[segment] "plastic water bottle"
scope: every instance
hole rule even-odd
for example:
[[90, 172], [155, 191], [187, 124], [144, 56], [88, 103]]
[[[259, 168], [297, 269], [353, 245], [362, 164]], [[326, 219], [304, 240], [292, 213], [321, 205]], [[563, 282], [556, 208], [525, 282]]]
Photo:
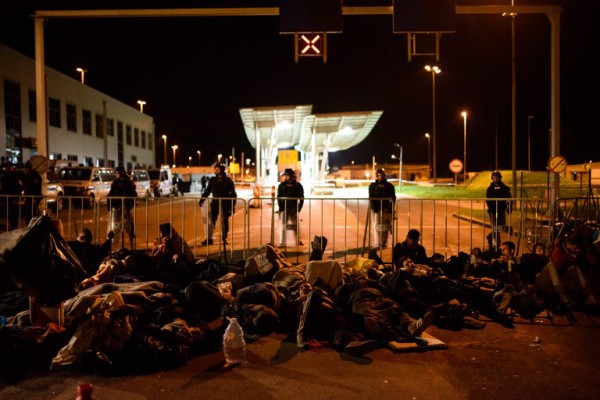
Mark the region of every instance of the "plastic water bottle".
[[228, 364], [239, 364], [244, 360], [246, 351], [246, 344], [244, 338], [244, 333], [236, 318], [228, 318], [229, 324], [225, 331], [223, 338], [223, 348], [225, 360]]

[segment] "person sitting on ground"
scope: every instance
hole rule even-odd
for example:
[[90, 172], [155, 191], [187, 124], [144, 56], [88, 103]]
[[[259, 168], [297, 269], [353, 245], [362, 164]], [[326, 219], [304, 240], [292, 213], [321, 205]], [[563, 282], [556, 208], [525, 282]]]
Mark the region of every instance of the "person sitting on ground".
[[509, 276], [516, 272], [515, 267], [517, 263], [517, 259], [515, 255], [516, 247], [513, 241], [506, 241], [501, 244], [500, 249], [500, 254], [498, 258], [492, 260], [492, 268], [493, 272], [497, 278], [504, 281], [509, 278]]
[[68, 241], [67, 243], [80, 261], [86, 272], [86, 277], [90, 277], [96, 273], [100, 264], [110, 253], [114, 233], [112, 230], [108, 232], [106, 240], [100, 245], [92, 243], [93, 239], [91, 230], [87, 228], [83, 228], [78, 232], [77, 240], [73, 241]]
[[187, 243], [176, 231], [171, 225], [170, 223], [164, 223], [159, 226], [160, 236], [155, 243], [152, 253], [160, 265], [165, 264], [182, 262], [188, 265], [194, 263], [195, 257], [190, 247]]
[[532, 252], [524, 254], [521, 257], [518, 272], [526, 283], [533, 284], [536, 275], [545, 267], [549, 260], [549, 258], [546, 254], [546, 246], [542, 243], [536, 243], [533, 247]]
[[425, 249], [422, 245], [419, 244], [420, 232], [415, 229], [410, 229], [407, 234], [406, 238], [403, 242], [395, 244], [392, 255], [392, 263], [397, 268], [401, 268], [401, 260], [406, 257], [409, 257], [414, 263], [421, 264], [427, 264], [427, 257]]
[[583, 260], [579, 257], [581, 248], [576, 236], [569, 236], [567, 237], [558, 239], [552, 252], [549, 262], [540, 273], [538, 273], [535, 279], [535, 285], [540, 293], [551, 298], [544, 299], [552, 305], [552, 298], [558, 296], [561, 305], [568, 309], [574, 307], [578, 301], [584, 300], [586, 306], [595, 306], [599, 303], [596, 297], [591, 291], [591, 288], [579, 265], [583, 264]]

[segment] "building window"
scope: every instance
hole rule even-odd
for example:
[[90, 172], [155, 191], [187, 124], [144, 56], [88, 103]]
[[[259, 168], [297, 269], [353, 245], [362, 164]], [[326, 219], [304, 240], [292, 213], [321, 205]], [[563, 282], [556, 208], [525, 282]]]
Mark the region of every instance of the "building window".
[[54, 127], [61, 128], [61, 119], [60, 100], [55, 98], [49, 97], [48, 102], [48, 117], [49, 125]]
[[117, 140], [122, 142], [123, 138], [123, 124], [121, 121], [117, 121]]
[[153, 137], [151, 132], [148, 132], [148, 148], [149, 150], [153, 150]]
[[109, 136], [113, 136], [114, 138], [114, 120], [109, 118], [107, 120], [107, 135]]
[[83, 158], [84, 166], [94, 166], [93, 163], [93, 158], [91, 157], [85, 157]]
[[52, 160], [61, 160], [62, 158], [62, 154], [60, 153], [51, 153], [49, 157], [51, 161]]
[[96, 129], [96, 137], [101, 138], [105, 137], [104, 136], [103, 131], [103, 115], [97, 114], [95, 115], [95, 119], [96, 125], [95, 123]]
[[91, 111], [87, 110], [82, 110], [82, 132], [85, 134], [90, 135], [92, 134], [91, 115]]
[[142, 130], [141, 133], [141, 146], [144, 150], [146, 147], [146, 132]]
[[29, 117], [29, 121], [32, 122], [36, 122], [37, 118], [37, 109], [36, 96], [36, 92], [33, 90], [29, 90], [28, 93], [28, 99]]
[[76, 105], [68, 103], [67, 102], [66, 107], [67, 130], [74, 132], [77, 132], [76, 115]]
[[78, 156], [76, 155], [68, 154], [67, 156], [67, 160], [70, 161], [76, 161], [74, 162], [78, 161]]
[[135, 147], [139, 147], [139, 130], [138, 128], [134, 128], [134, 145]]
[[[7, 133], [16, 137], [21, 131], [21, 118], [20, 95], [20, 86], [18, 83], [4, 80], [4, 91], [5, 113], [5, 125]], [[7, 141], [7, 148], [9, 144]]]
[[98, 167], [102, 167], [106, 166], [104, 164], [104, 160], [103, 158], [99, 158], [97, 161]]
[[126, 143], [127, 145], [131, 145], [132, 143], [132, 129], [130, 125], [126, 125]]
[[116, 167], [115, 160], [108, 160], [108, 164], [107, 166], [111, 168], [115, 168]]

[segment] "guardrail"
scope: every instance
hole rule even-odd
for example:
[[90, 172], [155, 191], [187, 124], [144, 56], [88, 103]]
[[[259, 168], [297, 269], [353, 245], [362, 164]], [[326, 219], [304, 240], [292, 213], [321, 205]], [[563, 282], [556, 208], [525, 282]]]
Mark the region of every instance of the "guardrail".
[[[316, 236], [325, 236], [328, 240], [325, 257], [346, 261], [362, 255], [366, 257], [369, 250], [375, 249], [384, 262], [391, 262], [393, 244], [403, 241], [409, 229], [418, 229], [421, 233], [421, 244], [425, 246], [428, 254], [439, 253], [447, 257], [463, 252], [469, 253], [473, 247], [488, 248], [487, 238], [492, 229], [486, 203], [489, 199], [398, 199], [394, 205], [394, 215], [387, 247], [379, 246], [369, 198], [305, 198], [296, 225], [280, 221], [286, 210], [279, 210], [276, 199], [269, 197], [236, 200], [232, 217], [228, 219], [229, 231], [224, 241], [222, 220], [218, 217], [212, 244], [203, 244], [209, 230], [209, 214], [217, 205], [232, 199], [207, 199], [203, 207], [198, 206], [199, 197], [178, 197], [138, 199], [131, 211], [135, 235], [135, 239], [130, 243], [124, 229], [119, 230], [114, 241], [114, 250], [122, 246], [138, 250], [151, 251], [159, 234], [159, 225], [169, 223], [188, 243], [198, 258], [216, 258], [230, 265], [244, 260], [265, 243], [281, 244], [281, 249], [292, 262], [307, 262], [310, 251], [310, 241]], [[38, 208], [25, 196], [0, 196], [0, 227], [2, 231], [26, 226], [26, 220], [35, 209], [50, 209], [66, 240], [75, 240], [78, 231], [85, 227], [91, 230], [97, 242], [103, 241], [111, 225], [111, 215], [105, 202], [91, 202], [86, 197], [43, 197]], [[501, 240], [511, 240], [516, 243], [519, 254], [529, 251], [536, 242], [550, 243], [553, 235], [552, 212], [546, 199], [511, 199], [512, 213], [507, 215], [505, 227], [501, 233]], [[117, 220], [124, 218], [124, 214], [115, 216]], [[296, 237], [304, 243], [297, 246]], [[282, 227], [288, 228], [282, 237]], [[491, 201], [505, 202], [506, 198]]]

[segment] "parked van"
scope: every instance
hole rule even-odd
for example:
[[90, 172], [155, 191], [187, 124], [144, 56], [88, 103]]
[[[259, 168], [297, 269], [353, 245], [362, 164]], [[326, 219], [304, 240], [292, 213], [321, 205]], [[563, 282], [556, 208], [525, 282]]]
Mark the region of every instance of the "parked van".
[[175, 190], [173, 184], [173, 175], [170, 167], [162, 165], [159, 170], [158, 168], [147, 170], [150, 178], [152, 194], [156, 197], [169, 196], [175, 193]]
[[[110, 190], [112, 182], [117, 178], [113, 168], [99, 167], [64, 167], [60, 169], [59, 176], [60, 183], [63, 185], [65, 196], [74, 196], [87, 198], [79, 204], [81, 204], [86, 207], [93, 207], [96, 201], [100, 202], [106, 200], [106, 197]], [[74, 204], [78, 204], [82, 200], [78, 198], [72, 200]]]
[[131, 170], [130, 175], [132, 180], [135, 184], [136, 188], [137, 196], [141, 198], [149, 198], [153, 196], [151, 189], [151, 181], [147, 170], [139, 169]]

